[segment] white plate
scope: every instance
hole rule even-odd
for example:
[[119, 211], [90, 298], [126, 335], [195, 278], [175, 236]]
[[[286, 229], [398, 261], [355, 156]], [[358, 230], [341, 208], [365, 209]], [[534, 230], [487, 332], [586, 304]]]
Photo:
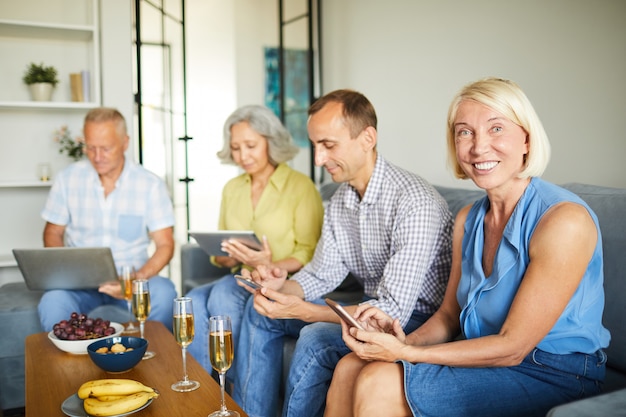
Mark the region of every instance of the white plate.
[[[73, 394], [64, 401], [61, 407], [63, 412], [68, 416], [73, 417], [91, 417], [85, 412], [83, 404], [83, 400], [79, 398], [77, 394]], [[129, 412], [109, 417], [120, 417], [129, 415], [141, 410], [147, 407], [153, 402], [154, 398], [150, 398], [143, 406]]]
[[119, 336], [123, 332], [124, 328], [122, 324], [115, 322], [111, 322], [110, 326], [114, 327], [116, 331], [115, 333], [109, 336], [105, 336], [101, 338], [96, 339], [78, 340], [62, 340], [57, 338], [51, 330], [48, 334], [48, 337], [53, 344], [58, 348], [63, 351], [74, 354], [87, 354], [87, 346], [95, 341], [110, 337]]

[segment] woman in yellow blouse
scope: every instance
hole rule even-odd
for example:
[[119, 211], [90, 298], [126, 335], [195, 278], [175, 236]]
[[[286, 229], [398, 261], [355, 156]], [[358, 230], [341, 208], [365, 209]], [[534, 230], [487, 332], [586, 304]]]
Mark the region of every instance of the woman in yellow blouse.
[[253, 230], [262, 241], [263, 249], [257, 252], [236, 241], [224, 243], [222, 249], [230, 255], [212, 257], [210, 261], [219, 266], [231, 268], [232, 273], [212, 283], [195, 288], [187, 294], [193, 300], [195, 320], [195, 338], [188, 351], [210, 372], [212, 368], [208, 354], [208, 318], [212, 315], [230, 315], [232, 322], [234, 344], [238, 339], [243, 310], [250, 293], [238, 285], [232, 276], [242, 268], [252, 269], [259, 265], [271, 263], [292, 273], [296, 272], [311, 260], [320, 235], [323, 218], [323, 206], [319, 192], [311, 180], [305, 175], [289, 167], [286, 162], [292, 159], [298, 151], [289, 133], [271, 110], [263, 106], [252, 105], [239, 108], [229, 116], [224, 125], [224, 147], [217, 155], [225, 163], [236, 164], [246, 172], [229, 181], [223, 188], [219, 222], [219, 230]]

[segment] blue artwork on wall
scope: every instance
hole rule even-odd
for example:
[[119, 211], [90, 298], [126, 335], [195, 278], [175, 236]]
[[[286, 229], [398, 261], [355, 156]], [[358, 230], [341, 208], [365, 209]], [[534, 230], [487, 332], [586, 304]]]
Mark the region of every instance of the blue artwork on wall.
[[[309, 147], [309, 142], [306, 128], [307, 116], [307, 111], [310, 104], [309, 99], [308, 54], [307, 50], [289, 49], [284, 49], [285, 71], [285, 113], [284, 122], [298, 147]], [[277, 116], [281, 118], [280, 89], [280, 71], [278, 58], [279, 48], [265, 47], [266, 86], [265, 99], [265, 105], [274, 111]]]

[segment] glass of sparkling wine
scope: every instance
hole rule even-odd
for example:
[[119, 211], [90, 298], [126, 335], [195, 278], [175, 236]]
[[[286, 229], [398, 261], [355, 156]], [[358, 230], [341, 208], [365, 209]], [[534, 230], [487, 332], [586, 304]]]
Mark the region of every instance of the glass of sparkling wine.
[[221, 392], [221, 406], [220, 410], [214, 412], [208, 417], [240, 417], [239, 413], [226, 408], [224, 396], [225, 386], [225, 373], [231, 367], [234, 356], [231, 321], [229, 316], [211, 316], [209, 320], [209, 351], [210, 359], [213, 369], [219, 373], [219, 377]]
[[128, 265], [122, 266], [119, 278], [122, 288], [125, 301], [126, 299], [129, 316], [129, 322], [125, 329], [123, 333], [128, 334], [133, 334], [139, 332], [139, 328], [135, 327], [133, 322], [134, 317], [132, 311], [132, 281], [136, 278], [135, 271], [135, 267]]
[[171, 387], [174, 391], [183, 392], [192, 391], [200, 387], [200, 383], [193, 380], [189, 380], [186, 365], [186, 349], [193, 341], [195, 332], [194, 327], [194, 318], [192, 304], [192, 299], [188, 297], [174, 298], [173, 305], [173, 330], [176, 341], [182, 347], [183, 379], [173, 384]]
[[[132, 310], [140, 325], [140, 337], [144, 339], [144, 328], [145, 322], [150, 313], [150, 301], [149, 284], [147, 280], [134, 280], [132, 283], [133, 296], [132, 303]], [[150, 351], [146, 351], [142, 359], [149, 359], [155, 356], [157, 353]]]

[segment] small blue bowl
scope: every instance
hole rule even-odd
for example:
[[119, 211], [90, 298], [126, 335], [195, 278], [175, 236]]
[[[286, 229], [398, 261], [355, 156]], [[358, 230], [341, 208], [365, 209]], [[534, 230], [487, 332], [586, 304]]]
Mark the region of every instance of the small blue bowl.
[[[119, 373], [128, 371], [138, 364], [142, 359], [148, 345], [148, 341], [142, 338], [125, 336], [117, 336], [96, 341], [90, 344], [87, 348], [88, 355], [95, 364], [106, 372], [115, 373]], [[95, 351], [106, 346], [110, 352], [111, 347], [116, 344], [121, 344], [126, 348], [132, 348], [132, 350], [118, 353], [99, 353]]]

